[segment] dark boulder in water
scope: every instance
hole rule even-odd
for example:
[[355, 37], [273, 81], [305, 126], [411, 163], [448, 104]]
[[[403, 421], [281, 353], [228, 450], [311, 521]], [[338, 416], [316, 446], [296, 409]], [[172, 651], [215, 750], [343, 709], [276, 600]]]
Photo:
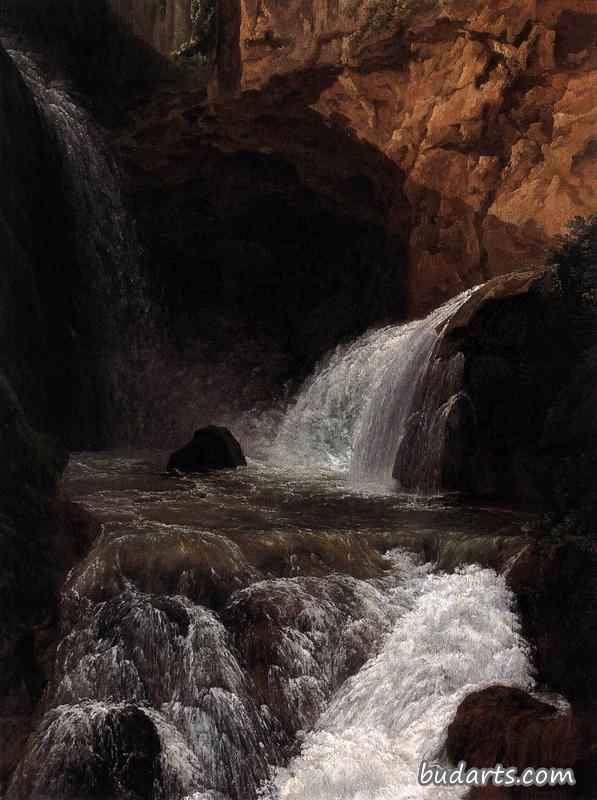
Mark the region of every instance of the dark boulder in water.
[[185, 472], [207, 472], [215, 470], [246, 466], [246, 461], [240, 444], [227, 428], [210, 425], [196, 431], [192, 440], [170, 456], [167, 467], [168, 471], [178, 470]]
[[[521, 770], [530, 767], [537, 769], [545, 764], [554, 767], [572, 767], [583, 756], [579, 726], [571, 710], [558, 708], [551, 704], [544, 702], [517, 688], [495, 685], [470, 694], [459, 705], [455, 718], [448, 728], [446, 748], [450, 761], [455, 764], [464, 759], [468, 768], [494, 767], [498, 763]], [[494, 787], [488, 786], [478, 790], [474, 797], [489, 798], [497, 796]], [[553, 798], [563, 796], [556, 793]]]

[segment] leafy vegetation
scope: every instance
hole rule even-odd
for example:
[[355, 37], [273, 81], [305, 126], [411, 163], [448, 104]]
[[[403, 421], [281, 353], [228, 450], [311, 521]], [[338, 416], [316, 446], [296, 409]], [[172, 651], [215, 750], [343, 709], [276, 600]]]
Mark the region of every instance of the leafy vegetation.
[[577, 217], [568, 224], [568, 233], [557, 237], [558, 247], [548, 252], [548, 263], [553, 265], [562, 299], [571, 309], [572, 323], [577, 326], [594, 326], [597, 322], [597, 215], [592, 215], [586, 218]]
[[206, 60], [215, 43], [216, 29], [216, 5], [215, 0], [192, 0], [191, 15], [193, 35], [190, 41], [182, 45], [180, 49], [174, 53], [175, 57], [183, 57], [188, 58], [199, 57], [201, 63]]
[[360, 26], [351, 38], [353, 44], [358, 44], [370, 37], [388, 28], [393, 20], [406, 20], [410, 15], [419, 11], [424, 11], [438, 5], [441, 0], [357, 0], [351, 10], [351, 15], [356, 19], [362, 14], [363, 20]]
[[568, 224], [568, 233], [557, 237], [557, 247], [549, 251], [547, 261], [554, 268], [555, 300], [559, 305], [557, 321], [553, 334], [569, 359], [571, 366], [564, 389], [556, 398], [548, 413], [542, 439], [544, 447], [561, 456], [551, 464], [546, 479], [550, 482], [551, 506], [547, 514], [530, 526], [528, 532], [543, 540], [561, 539], [571, 535], [597, 536], [597, 249], [597, 214], [585, 218], [577, 217]]

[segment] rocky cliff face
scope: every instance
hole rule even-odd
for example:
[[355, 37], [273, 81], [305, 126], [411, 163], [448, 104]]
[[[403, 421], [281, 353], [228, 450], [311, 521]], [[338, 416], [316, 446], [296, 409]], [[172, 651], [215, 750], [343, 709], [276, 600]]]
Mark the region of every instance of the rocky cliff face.
[[[233, 83], [240, 92], [269, 91], [272, 78], [296, 84], [302, 75], [320, 71], [333, 75], [309, 103], [321, 118], [344, 128], [348, 134], [375, 146], [407, 176], [401, 194], [410, 207], [407, 304], [411, 314], [423, 313], [464, 288], [540, 259], [546, 246], [572, 216], [590, 214], [596, 207], [591, 175], [596, 118], [590, 77], [595, 64], [596, 7], [586, 0], [499, 0], [491, 4], [470, 0], [432, 0], [389, 3], [382, 0], [293, 0], [283, 3], [266, 0], [229, 0], [218, 5], [218, 34], [214, 57], [214, 79], [220, 82], [220, 98], [229, 97]], [[191, 36], [190, 0], [112, 0], [112, 8], [145, 40], [161, 52], [169, 52]]]
[[[137, 104], [126, 126], [116, 132], [116, 145], [124, 163], [128, 204], [134, 214], [156, 300], [166, 316], [168, 333], [179, 349], [196, 348], [180, 355], [190, 365], [182, 373], [198, 377], [197, 363], [209, 364], [209, 375], [199, 379], [196, 391], [186, 385], [184, 394], [205, 400], [204, 382], [208, 379], [216, 406], [205, 414], [205, 421], [236, 404], [248, 409], [282, 391], [287, 380], [304, 377], [323, 352], [380, 320], [402, 314], [402, 265], [408, 209], [401, 206], [401, 171], [372, 144], [355, 139], [340, 125], [330, 123], [309, 107], [334, 74], [315, 71], [273, 85], [268, 92], [249, 93], [208, 110], [201, 92], [162, 91]], [[388, 238], [389, 225], [396, 229]]]
[[[266, 392], [306, 373], [326, 349], [378, 322], [422, 315], [465, 288], [542, 260], [544, 249], [572, 216], [592, 213], [595, 203], [589, 175], [595, 117], [590, 89], [595, 13], [584, 0], [558, 2], [453, 0], [389, 3], [378, 0], [295, 0], [283, 3], [268, 0], [219, 3], [209, 101], [197, 82], [148, 88], [126, 106], [126, 121], [115, 133], [115, 145], [124, 163], [130, 208], [146, 247], [146, 266], [179, 342], [210, 339], [214, 330], [239, 363], [263, 363], [262, 351], [270, 351]], [[111, 7], [146, 41], [164, 52], [172, 48], [158, 41], [165, 18], [186, 14], [184, 3], [114, 2]], [[183, 25], [174, 39], [189, 38]]]
[[592, 212], [595, 202], [590, 179], [591, 158], [594, 154], [595, 113], [590, 71], [595, 57], [595, 6], [584, 0], [501, 0], [492, 4], [465, 0], [419, 3], [417, 13], [409, 13], [410, 2], [396, 4], [397, 11], [386, 10], [389, 3], [317, 0], [285, 3], [242, 1], [241, 6], [241, 90], [261, 88], [274, 76], [313, 67], [334, 66], [337, 76], [312, 105], [320, 114], [375, 145], [407, 174], [404, 191], [411, 207], [410, 259], [407, 302], [412, 313], [425, 311], [459, 290], [538, 259], [551, 239], [572, 216]]
[[138, 37], [161, 53], [166, 55], [178, 49], [183, 44], [190, 40], [192, 35], [191, 12], [191, 0], [110, 0], [110, 6], [114, 14], [127, 22]]

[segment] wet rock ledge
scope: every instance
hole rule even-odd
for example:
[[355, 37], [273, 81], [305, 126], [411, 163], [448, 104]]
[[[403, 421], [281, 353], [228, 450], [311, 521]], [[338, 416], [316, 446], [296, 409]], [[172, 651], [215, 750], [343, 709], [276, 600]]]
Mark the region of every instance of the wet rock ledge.
[[70, 567], [81, 559], [100, 528], [88, 513], [62, 496], [61, 475], [68, 459], [65, 449], [54, 436], [39, 434], [30, 427], [12, 391], [0, 372], [0, 550], [3, 555], [0, 561], [0, 677], [0, 795], [17, 763], [30, 730], [32, 716], [45, 685], [50, 678], [57, 639], [59, 588]]

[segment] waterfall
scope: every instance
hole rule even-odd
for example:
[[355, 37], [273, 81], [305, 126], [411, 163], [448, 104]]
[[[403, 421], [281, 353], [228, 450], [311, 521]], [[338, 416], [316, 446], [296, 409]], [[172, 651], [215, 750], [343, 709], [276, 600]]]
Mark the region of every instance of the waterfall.
[[71, 233], [75, 251], [76, 273], [71, 279], [75, 313], [73, 336], [79, 340], [81, 371], [88, 382], [91, 370], [96, 369], [99, 386], [89, 387], [91, 393], [105, 393], [106, 418], [110, 420], [110, 435], [116, 432], [123, 440], [127, 438], [125, 418], [133, 418], [142, 394], [138, 385], [146, 352], [146, 342], [153, 335], [147, 289], [139, 268], [139, 248], [133, 226], [127, 216], [120, 190], [120, 174], [101, 133], [90, 117], [65, 87], [44, 77], [34, 55], [8, 48], [9, 54], [33, 96], [47, 130], [62, 161], [63, 187], [73, 226]]
[[[131, 547], [132, 535], [102, 536], [87, 560], [74, 569], [63, 596], [62, 613], [71, 626], [57, 650], [53, 680], [46, 690], [42, 713], [7, 795], [7, 800], [83, 797], [125, 797], [114, 788], [114, 775], [126, 778], [130, 759], [132, 779], [144, 774], [150, 789], [146, 796], [177, 800], [190, 796], [204, 800], [255, 800], [258, 786], [282, 758], [282, 745], [300, 729], [308, 730], [355, 665], [364, 662], [392, 617], [386, 590], [396, 582], [397, 575], [370, 582], [343, 575], [266, 579], [237, 590], [238, 585], [261, 576], [248, 566], [240, 549], [224, 536], [195, 532], [183, 526], [153, 526]], [[203, 564], [222, 594], [229, 594], [229, 604], [217, 613], [183, 594], [193, 594], [192, 561]], [[158, 551], [158, 575], [151, 594], [135, 588], [131, 575], [131, 558], [154, 560]], [[180, 578], [167, 594], [157, 589], [171, 569], [164, 554], [183, 559]], [[271, 551], [276, 541], [264, 535], [254, 545]], [[265, 646], [266, 652], [253, 667], [255, 649]], [[237, 573], [231, 580], [221, 566], [227, 562]], [[269, 664], [261, 680], [262, 663]]]
[[414, 510], [393, 497], [376, 497], [356, 492], [347, 497], [344, 482], [333, 475], [306, 476], [295, 470], [251, 464], [245, 470], [165, 479], [161, 457], [104, 452], [74, 456], [66, 476], [68, 494], [103, 521], [102, 531], [82, 560], [72, 568], [61, 591], [60, 632], [48, 681], [23, 753], [4, 800], [28, 800], [151, 797], [161, 800], [257, 800], [260, 791], [291, 800], [412, 800], [417, 797], [416, 763], [427, 754], [437, 755], [445, 741], [445, 729], [465, 693], [496, 682], [528, 687], [528, 658], [504, 578], [480, 565], [441, 574], [402, 549], [402, 544], [427, 537], [443, 568], [483, 556], [487, 563], [502, 564], [522, 545], [495, 535], [512, 517], [477, 511], [470, 519], [462, 509]]
[[[273, 785], [264, 788], [263, 797], [278, 800], [399, 800], [431, 797], [430, 790], [417, 784], [418, 766], [422, 759], [441, 764], [447, 728], [465, 695], [496, 682], [529, 690], [533, 683], [526, 644], [519, 634], [517, 621], [503, 577], [490, 570], [471, 565], [453, 574], [428, 574], [417, 579], [416, 574], [410, 586], [410, 609], [399, 619], [381, 651], [341, 688], [313, 731], [306, 737], [301, 754], [287, 768], [279, 770]], [[431, 789], [436, 800], [455, 800], [464, 796], [467, 789]]]
[[441, 490], [447, 428], [452, 414], [467, 402], [461, 390], [464, 360], [460, 353], [446, 360], [433, 358], [441, 333], [453, 315], [471, 296], [476, 289], [469, 289], [438, 308], [424, 319], [367, 332], [352, 343], [340, 346], [320, 363], [301, 389], [297, 398], [280, 425], [273, 448], [274, 459], [319, 467], [346, 470], [355, 482], [382, 486], [395, 485], [394, 476], [403, 488], [421, 493]]

